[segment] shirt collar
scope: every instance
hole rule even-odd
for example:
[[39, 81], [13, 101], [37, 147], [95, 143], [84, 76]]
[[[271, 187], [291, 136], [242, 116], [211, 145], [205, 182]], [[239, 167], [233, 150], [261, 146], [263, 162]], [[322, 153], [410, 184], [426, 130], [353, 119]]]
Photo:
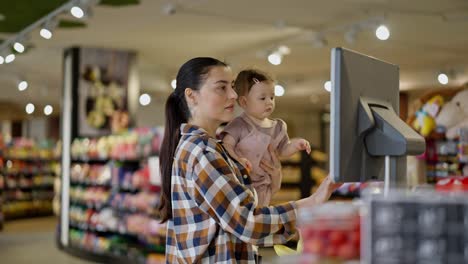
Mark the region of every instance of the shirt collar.
[[[198, 126], [186, 123], [183, 123], [180, 128], [181, 134], [182, 135], [201, 136], [209, 136], [207, 131], [204, 129]], [[221, 140], [215, 139], [217, 142], [221, 142]]]

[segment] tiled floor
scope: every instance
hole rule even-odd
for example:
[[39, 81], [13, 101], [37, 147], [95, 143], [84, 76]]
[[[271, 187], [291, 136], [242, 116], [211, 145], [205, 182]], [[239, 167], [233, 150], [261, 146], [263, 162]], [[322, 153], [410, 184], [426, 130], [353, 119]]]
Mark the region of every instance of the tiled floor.
[[[0, 232], [0, 264], [28, 264], [32, 263], [37, 264], [47, 263], [74, 264], [90, 264], [90, 262], [71, 256], [59, 250], [56, 245], [55, 239], [57, 222], [57, 218], [53, 217], [47, 217], [43, 218], [38, 218], [10, 221], [5, 223], [4, 230]], [[271, 249], [263, 249], [260, 251], [263, 258], [263, 263], [271, 263], [276, 253]]]

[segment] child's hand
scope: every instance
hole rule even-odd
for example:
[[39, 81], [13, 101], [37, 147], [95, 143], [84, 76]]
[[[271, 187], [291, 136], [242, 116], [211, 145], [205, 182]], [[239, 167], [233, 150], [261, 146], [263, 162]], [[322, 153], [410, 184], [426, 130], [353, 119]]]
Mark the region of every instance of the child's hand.
[[301, 138], [296, 138], [298, 139], [293, 139], [292, 138], [291, 143], [298, 151], [305, 150], [309, 155], [311, 151], [310, 143], [306, 140]]
[[252, 165], [250, 161], [248, 159], [244, 158], [239, 158], [238, 162], [239, 161], [250, 173], [252, 170]]

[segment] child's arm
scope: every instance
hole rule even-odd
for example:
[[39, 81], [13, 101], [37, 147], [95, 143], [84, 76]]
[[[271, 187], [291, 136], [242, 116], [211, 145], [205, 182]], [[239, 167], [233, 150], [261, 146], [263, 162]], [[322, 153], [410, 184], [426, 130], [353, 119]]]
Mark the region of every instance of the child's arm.
[[310, 143], [306, 140], [301, 138], [293, 138], [283, 147], [280, 153], [280, 157], [289, 157], [299, 151], [306, 150], [306, 151], [309, 155], [311, 151]]
[[311, 150], [309, 142], [307, 140], [300, 138], [294, 138], [290, 140], [288, 135], [287, 132], [287, 125], [283, 120], [279, 119], [278, 120], [278, 124], [280, 127], [280, 135], [282, 135], [282, 138], [278, 146], [278, 153], [279, 157], [284, 158], [290, 157], [291, 156], [295, 153], [302, 150], [306, 150], [309, 155], [311, 151]]
[[236, 139], [226, 132], [223, 138], [223, 145], [228, 152], [230, 156], [234, 158], [238, 161], [246, 168], [250, 171], [252, 169], [252, 165], [251, 164], [246, 158], [240, 157], [239, 157], [235, 151]]

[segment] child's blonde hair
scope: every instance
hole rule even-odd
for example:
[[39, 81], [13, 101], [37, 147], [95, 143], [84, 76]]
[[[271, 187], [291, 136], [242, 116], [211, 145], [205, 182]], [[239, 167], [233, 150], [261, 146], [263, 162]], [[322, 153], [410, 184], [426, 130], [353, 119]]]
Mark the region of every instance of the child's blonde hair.
[[267, 81], [265, 82], [270, 82], [274, 83], [274, 79], [266, 73], [256, 69], [247, 69], [242, 71], [238, 74], [238, 75], [234, 83], [234, 88], [239, 97], [242, 96], [246, 96], [250, 91], [252, 87], [255, 83], [262, 82]]

